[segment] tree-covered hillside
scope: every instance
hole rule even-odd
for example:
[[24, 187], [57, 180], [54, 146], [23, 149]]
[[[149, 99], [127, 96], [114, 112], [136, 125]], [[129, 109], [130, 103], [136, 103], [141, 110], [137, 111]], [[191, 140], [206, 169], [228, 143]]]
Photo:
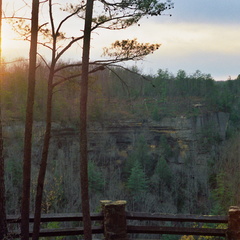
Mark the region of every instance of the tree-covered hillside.
[[[227, 134], [228, 142], [221, 141], [212, 128], [206, 128], [202, 135], [202, 140], [197, 143], [208, 145], [208, 151], [219, 156], [213, 156], [209, 165], [209, 183], [211, 187], [212, 205], [207, 207], [201, 197], [203, 185], [199, 184], [192, 189], [187, 181], [193, 177], [190, 173], [193, 164], [190, 158], [184, 158], [185, 170], [173, 169], [170, 165], [184, 146], [179, 140], [178, 144], [171, 142], [173, 138], [163, 136], [158, 140], [159, 148], [155, 149], [157, 145], [149, 145], [147, 139], [141, 136], [134, 143], [132, 149], [123, 149], [117, 153], [123, 158], [114, 158], [117, 154], [111, 139], [108, 135], [102, 135], [104, 145], [98, 156], [92, 157], [89, 166], [89, 177], [91, 193], [91, 201], [97, 206], [97, 199], [102, 197], [115, 198], [123, 197], [129, 201], [129, 208], [140, 211], [159, 211], [166, 205], [171, 212], [194, 212], [196, 207], [202, 205], [198, 210], [204, 213], [211, 211], [222, 214], [231, 203], [239, 203], [237, 190], [238, 182], [238, 168], [234, 167], [238, 160], [235, 154], [238, 148], [238, 135], [240, 118], [239, 113], [240, 103], [239, 96], [240, 78], [223, 82], [215, 82], [210, 75], [197, 71], [190, 76], [183, 70], [179, 70], [176, 76], [165, 70], [159, 70], [156, 75], [142, 76], [137, 68], [127, 70], [121, 67], [111, 67], [90, 75], [89, 124], [101, 124], [123, 120], [131, 120], [139, 123], [150, 122], [159, 122], [166, 117], [173, 118], [178, 117], [189, 118], [215, 112], [225, 112], [230, 114]], [[5, 126], [19, 126], [24, 122], [27, 90], [27, 65], [23, 62], [19, 62], [5, 68], [3, 86], [3, 118]], [[68, 202], [71, 195], [78, 187], [69, 173], [63, 171], [59, 166], [64, 166], [64, 157], [57, 162], [52, 151], [50, 158], [55, 160], [49, 162], [44, 200], [45, 212], [75, 211], [80, 206], [74, 201], [79, 197], [79, 193]], [[71, 73], [62, 71], [56, 81], [61, 81], [53, 93], [53, 121], [60, 129], [65, 128], [77, 129], [79, 116], [79, 78], [66, 79], [66, 76], [79, 74], [79, 67], [72, 67]], [[19, 209], [21, 173], [22, 140], [23, 134], [20, 126], [12, 135], [5, 135], [5, 144], [14, 148], [7, 152], [6, 171], [7, 199], [8, 213], [14, 213]], [[37, 69], [37, 78], [35, 108], [35, 122], [39, 124], [44, 121], [46, 103], [47, 81], [47, 69], [40, 65]], [[41, 146], [41, 138], [40, 127], [39, 132], [35, 137], [34, 154], [34, 166], [38, 166], [39, 150]], [[64, 156], [67, 146], [63, 146], [60, 140], [56, 143]], [[67, 164], [72, 172], [76, 172], [76, 162], [72, 161]], [[106, 158], [106, 151], [115, 161]], [[167, 204], [161, 201], [166, 198], [171, 200]], [[196, 195], [196, 200], [187, 198]], [[70, 180], [67, 184], [63, 176]], [[120, 181], [119, 190], [115, 187]], [[178, 168], [183, 163], [176, 163]], [[215, 151], [217, 147], [224, 150]], [[70, 63], [61, 63], [63, 66]], [[191, 193], [185, 189], [191, 189]], [[69, 144], [69, 149], [73, 148]], [[163, 203], [159, 206], [159, 202]]]
[[[140, 70], [134, 67], [130, 71], [123, 68], [108, 68], [90, 75], [90, 82], [89, 121], [101, 121], [117, 119], [132, 118], [140, 120], [152, 119], [157, 121], [165, 116], [177, 116], [182, 115], [187, 117], [197, 115], [206, 112], [216, 112], [221, 111], [230, 113], [230, 124], [229, 129], [230, 133], [237, 127], [240, 120], [239, 112], [240, 104], [239, 96], [240, 88], [240, 78], [219, 82], [213, 80], [210, 74], [201, 73], [198, 69], [194, 74], [189, 75], [183, 70], [179, 70], [176, 76], [167, 70], [159, 70], [156, 75], [142, 76]], [[17, 120], [23, 120], [25, 116], [25, 109], [27, 85], [27, 65], [21, 61], [5, 68], [3, 87], [3, 116], [6, 121]], [[53, 94], [54, 105], [53, 110], [54, 121], [69, 124], [75, 124], [78, 120], [78, 115], [79, 108], [78, 104], [79, 82], [79, 78], [72, 78], [69, 80], [66, 76], [79, 74], [79, 67], [74, 67], [70, 70], [63, 70], [56, 81], [62, 82], [56, 89]], [[35, 107], [35, 121], [42, 121], [46, 110], [47, 75], [48, 69], [43, 66], [39, 66], [37, 70], [37, 85]], [[63, 66], [70, 63], [62, 63]]]

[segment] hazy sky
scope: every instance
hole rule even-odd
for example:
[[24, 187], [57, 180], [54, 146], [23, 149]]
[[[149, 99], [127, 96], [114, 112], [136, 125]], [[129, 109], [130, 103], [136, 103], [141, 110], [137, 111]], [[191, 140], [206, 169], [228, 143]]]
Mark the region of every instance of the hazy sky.
[[[134, 26], [126, 30], [117, 31], [111, 32], [112, 31], [95, 32], [92, 36], [92, 47], [91, 49], [92, 59], [98, 58], [102, 52], [102, 47], [108, 46], [116, 40], [137, 38], [141, 42], [159, 43], [162, 44], [158, 51], [148, 57], [143, 61], [136, 63], [144, 72], [154, 74], [160, 69], [166, 69], [175, 74], [179, 69], [183, 69], [189, 74], [193, 74], [197, 69], [205, 73], [209, 73], [217, 80], [226, 80], [230, 75], [234, 80], [240, 72], [240, 0], [173, 0], [175, 7], [163, 16], [147, 18], [140, 21], [140, 26]], [[9, 29], [5, 26], [3, 36], [3, 54], [7, 60], [10, 58], [18, 57], [28, 53], [27, 44], [17, 43], [11, 40], [11, 34]], [[66, 57], [66, 59], [77, 59], [76, 51], [71, 51]], [[128, 63], [128, 65], [134, 65], [135, 63]], [[12, 0], [7, 0], [10, 1], [17, 2]], [[171, 18], [168, 13], [172, 15]]]

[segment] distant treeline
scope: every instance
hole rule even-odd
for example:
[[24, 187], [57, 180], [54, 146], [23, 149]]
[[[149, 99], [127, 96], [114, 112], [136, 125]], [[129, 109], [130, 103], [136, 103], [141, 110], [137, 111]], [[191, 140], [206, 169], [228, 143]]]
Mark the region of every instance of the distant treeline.
[[[193, 74], [189, 75], [183, 70], [179, 70], [175, 76], [167, 70], [160, 69], [155, 75], [142, 75], [138, 68], [133, 67], [129, 70], [121, 67], [111, 67], [91, 74], [89, 97], [90, 95], [89, 108], [89, 119], [92, 120], [102, 121], [117, 118], [130, 118], [159, 120], [163, 117], [180, 115], [191, 116], [197, 115], [207, 111], [222, 111], [230, 113], [231, 128], [236, 128], [240, 121], [240, 117], [238, 113], [240, 109], [240, 74], [236, 80], [220, 81], [215, 81], [210, 74], [205, 74], [198, 70]], [[63, 70], [56, 74], [55, 80], [53, 112], [53, 117], [54, 121], [60, 121], [64, 123], [77, 123], [79, 114], [79, 91], [81, 78], [80, 67], [75, 66], [70, 68], [63, 68]], [[25, 116], [25, 108], [27, 92], [27, 73], [28, 65], [21, 61], [6, 67], [4, 74], [2, 102], [3, 100], [3, 116], [5, 120], [23, 120]], [[47, 66], [39, 65], [37, 71], [37, 78], [35, 108], [35, 120], [40, 121], [45, 119], [48, 70]], [[73, 63], [63, 62], [61, 66], [67, 66]]]

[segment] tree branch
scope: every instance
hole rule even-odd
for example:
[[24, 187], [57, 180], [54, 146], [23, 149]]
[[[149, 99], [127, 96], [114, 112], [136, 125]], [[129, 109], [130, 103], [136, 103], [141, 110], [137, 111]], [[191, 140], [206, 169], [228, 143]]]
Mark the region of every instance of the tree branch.
[[83, 6], [82, 6], [78, 8], [71, 14], [64, 18], [60, 23], [56, 31], [57, 34], [59, 32], [62, 25], [70, 18], [75, 15], [81, 10], [83, 9], [85, 5]]

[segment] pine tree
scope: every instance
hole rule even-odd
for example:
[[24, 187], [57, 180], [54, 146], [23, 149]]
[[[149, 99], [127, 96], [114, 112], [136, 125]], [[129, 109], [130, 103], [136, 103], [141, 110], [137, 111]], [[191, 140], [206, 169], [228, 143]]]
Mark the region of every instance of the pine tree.
[[98, 167], [93, 161], [89, 161], [88, 168], [88, 174], [89, 188], [92, 192], [96, 193], [97, 192], [101, 192], [103, 190], [104, 186], [104, 182], [103, 177], [101, 171], [99, 171]]
[[136, 198], [142, 193], [146, 191], [148, 186], [148, 182], [145, 174], [138, 160], [134, 164], [133, 168], [131, 169], [131, 173], [129, 177], [127, 182], [127, 186], [133, 196]]

